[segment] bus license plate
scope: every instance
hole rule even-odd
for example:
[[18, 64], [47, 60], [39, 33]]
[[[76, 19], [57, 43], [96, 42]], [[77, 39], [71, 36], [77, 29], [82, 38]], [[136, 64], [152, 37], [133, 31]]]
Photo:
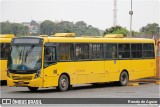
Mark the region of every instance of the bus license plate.
[[24, 81], [19, 81], [18, 84], [24, 84]]

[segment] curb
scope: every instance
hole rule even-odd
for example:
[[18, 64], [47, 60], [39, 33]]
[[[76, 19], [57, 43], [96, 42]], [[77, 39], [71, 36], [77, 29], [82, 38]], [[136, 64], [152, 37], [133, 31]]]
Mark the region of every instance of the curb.
[[127, 87], [128, 86], [139, 86], [139, 83], [128, 83]]
[[130, 82], [149, 82], [153, 83], [160, 82], [160, 80], [133, 80]]

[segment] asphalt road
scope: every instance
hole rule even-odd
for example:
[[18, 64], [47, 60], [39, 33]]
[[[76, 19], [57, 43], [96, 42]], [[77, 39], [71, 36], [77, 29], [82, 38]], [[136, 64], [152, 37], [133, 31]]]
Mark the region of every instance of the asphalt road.
[[14, 87], [2, 86], [0, 87], [1, 93], [1, 98], [159, 98], [160, 96], [160, 85], [152, 83], [144, 83], [146, 84], [141, 84], [138, 86], [125, 86], [123, 87], [119, 86], [115, 86], [115, 84], [108, 84], [96, 86], [94, 86], [90, 84], [83, 84], [74, 86], [73, 89], [66, 92], [61, 92], [57, 91], [54, 87], [52, 88], [41, 88], [36, 92], [31, 92], [25, 87]]

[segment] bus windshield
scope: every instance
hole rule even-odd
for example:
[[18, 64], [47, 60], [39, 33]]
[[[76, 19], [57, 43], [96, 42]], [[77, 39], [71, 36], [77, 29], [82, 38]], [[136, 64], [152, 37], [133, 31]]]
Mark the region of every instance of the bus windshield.
[[41, 59], [42, 54], [41, 56], [42, 47], [41, 46], [31, 45], [24, 45], [26, 46], [20, 45], [14, 45], [16, 46], [11, 46], [11, 53], [8, 64], [8, 68], [11, 70], [19, 70], [23, 71], [32, 70], [39, 70], [41, 67], [42, 57]]

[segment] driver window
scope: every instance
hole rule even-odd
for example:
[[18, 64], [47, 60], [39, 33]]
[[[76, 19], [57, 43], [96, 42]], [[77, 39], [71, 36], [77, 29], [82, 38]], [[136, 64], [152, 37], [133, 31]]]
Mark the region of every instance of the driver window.
[[44, 65], [46, 67], [56, 62], [56, 48], [54, 47], [49, 46], [51, 47], [45, 47], [45, 49], [44, 62], [45, 62]]

